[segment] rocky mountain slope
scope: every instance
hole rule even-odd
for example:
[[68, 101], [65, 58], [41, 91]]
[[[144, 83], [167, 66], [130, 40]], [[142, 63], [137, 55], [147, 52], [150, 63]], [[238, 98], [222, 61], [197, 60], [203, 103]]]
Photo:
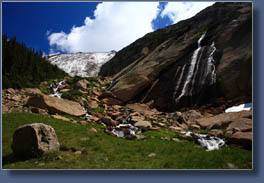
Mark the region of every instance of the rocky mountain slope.
[[227, 109], [230, 111], [213, 116], [212, 111], [206, 111], [190, 110], [183, 112], [161, 112], [153, 107], [153, 101], [146, 104], [138, 103], [125, 104], [117, 98], [117, 96], [111, 92], [105, 91], [105, 87], [111, 83], [111, 80], [102, 80], [98, 78], [89, 79], [73, 78], [67, 77], [62, 81], [54, 81], [50, 84], [46, 82], [41, 83], [40, 88], [13, 89], [4, 89], [2, 93], [2, 113], [17, 112], [30, 112], [39, 114], [81, 125], [87, 125], [93, 123], [103, 124], [105, 133], [115, 137], [130, 139], [145, 140], [147, 137], [144, 132], [151, 131], [161, 132], [163, 130], [168, 130], [172, 132], [181, 139], [162, 136], [160, 140], [173, 141], [178, 142], [184, 140], [189, 140], [194, 142], [209, 150], [213, 150], [221, 148], [226, 144], [242, 146], [247, 149], [252, 149], [252, 107], [241, 107], [233, 113], [234, 108]]
[[62, 54], [58, 54], [47, 57], [51, 64], [56, 65], [61, 69], [63, 70], [71, 76], [89, 77], [93, 76], [97, 76], [98, 73], [100, 68], [103, 64], [109, 60], [114, 56], [116, 52], [114, 51], [110, 51], [112, 52], [101, 52], [81, 53]]
[[173, 111], [186, 107], [200, 106], [205, 104], [218, 105], [217, 101], [224, 101], [231, 100], [233, 103], [250, 102], [252, 98], [252, 4], [247, 2], [239, 3], [224, 3], [220, 2], [213, 5], [200, 12], [196, 16], [173, 25], [146, 35], [120, 51], [108, 62], [103, 65], [99, 74], [101, 76], [114, 76], [113, 84], [109, 89], [122, 101], [126, 103], [132, 101], [146, 103], [154, 99], [153, 106], [162, 111]]

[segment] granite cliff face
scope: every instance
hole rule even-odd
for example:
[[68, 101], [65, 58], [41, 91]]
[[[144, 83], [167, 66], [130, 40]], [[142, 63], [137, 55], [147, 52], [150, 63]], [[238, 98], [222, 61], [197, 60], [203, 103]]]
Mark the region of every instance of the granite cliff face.
[[245, 2], [242, 3], [216, 3], [212, 6], [205, 9], [192, 18], [185, 20], [173, 25], [146, 35], [120, 51], [108, 62], [102, 66], [99, 75], [104, 76], [114, 76], [113, 85], [109, 88], [121, 101], [126, 102], [133, 101], [146, 103], [154, 99], [154, 107], [164, 111], [172, 111], [184, 107], [192, 107], [214, 102], [216, 98], [221, 98], [235, 100], [240, 98], [244, 102], [251, 101], [252, 89], [252, 4]]

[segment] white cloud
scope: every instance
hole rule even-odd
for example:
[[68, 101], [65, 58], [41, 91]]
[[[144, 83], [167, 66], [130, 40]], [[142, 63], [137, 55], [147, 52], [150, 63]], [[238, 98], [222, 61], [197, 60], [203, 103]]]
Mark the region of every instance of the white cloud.
[[168, 3], [165, 7], [162, 13], [161, 12], [161, 17], [163, 17], [167, 16], [175, 23], [176, 23], [182, 20], [187, 19], [195, 15], [202, 10], [209, 6], [210, 6], [216, 2], [168, 2]]
[[84, 25], [77, 27], [73, 27], [68, 35], [64, 31], [53, 33], [48, 32], [48, 38], [50, 46], [52, 51], [77, 52], [85, 52], [119, 50], [131, 43], [137, 39], [143, 36], [147, 33], [153, 31], [151, 21], [156, 18], [159, 10], [158, 5], [160, 4], [157, 2], [105, 2], [98, 4], [94, 13], [95, 19], [91, 19], [90, 17], [86, 17], [84, 21]]

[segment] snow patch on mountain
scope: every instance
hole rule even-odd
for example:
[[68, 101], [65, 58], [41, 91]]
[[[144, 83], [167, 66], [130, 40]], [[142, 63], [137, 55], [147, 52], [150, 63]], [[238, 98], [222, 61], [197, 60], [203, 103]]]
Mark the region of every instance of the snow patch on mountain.
[[61, 69], [63, 70], [71, 76], [74, 77], [74, 76], [87, 77], [92, 77], [97, 76], [102, 65], [108, 61], [115, 56], [116, 52], [114, 51], [110, 51], [112, 52], [92, 52], [84, 53], [80, 52], [78, 53], [60, 54], [52, 55], [47, 57], [47, 58], [51, 64], [56, 65]]

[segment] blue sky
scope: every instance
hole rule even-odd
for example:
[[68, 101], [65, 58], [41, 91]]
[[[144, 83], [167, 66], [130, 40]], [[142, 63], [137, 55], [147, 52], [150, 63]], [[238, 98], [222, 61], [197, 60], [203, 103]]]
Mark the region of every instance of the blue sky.
[[198, 3], [190, 2], [171, 2], [167, 3], [151, 2], [105, 2], [103, 3], [85, 2], [4, 2], [2, 8], [2, 33], [10, 37], [16, 37], [19, 42], [22, 42], [38, 51], [42, 51], [46, 54], [51, 54], [57, 52], [65, 53], [78, 52], [119, 50], [143, 36], [147, 33], [172, 24], [195, 15], [199, 11], [214, 3], [202, 2]]

